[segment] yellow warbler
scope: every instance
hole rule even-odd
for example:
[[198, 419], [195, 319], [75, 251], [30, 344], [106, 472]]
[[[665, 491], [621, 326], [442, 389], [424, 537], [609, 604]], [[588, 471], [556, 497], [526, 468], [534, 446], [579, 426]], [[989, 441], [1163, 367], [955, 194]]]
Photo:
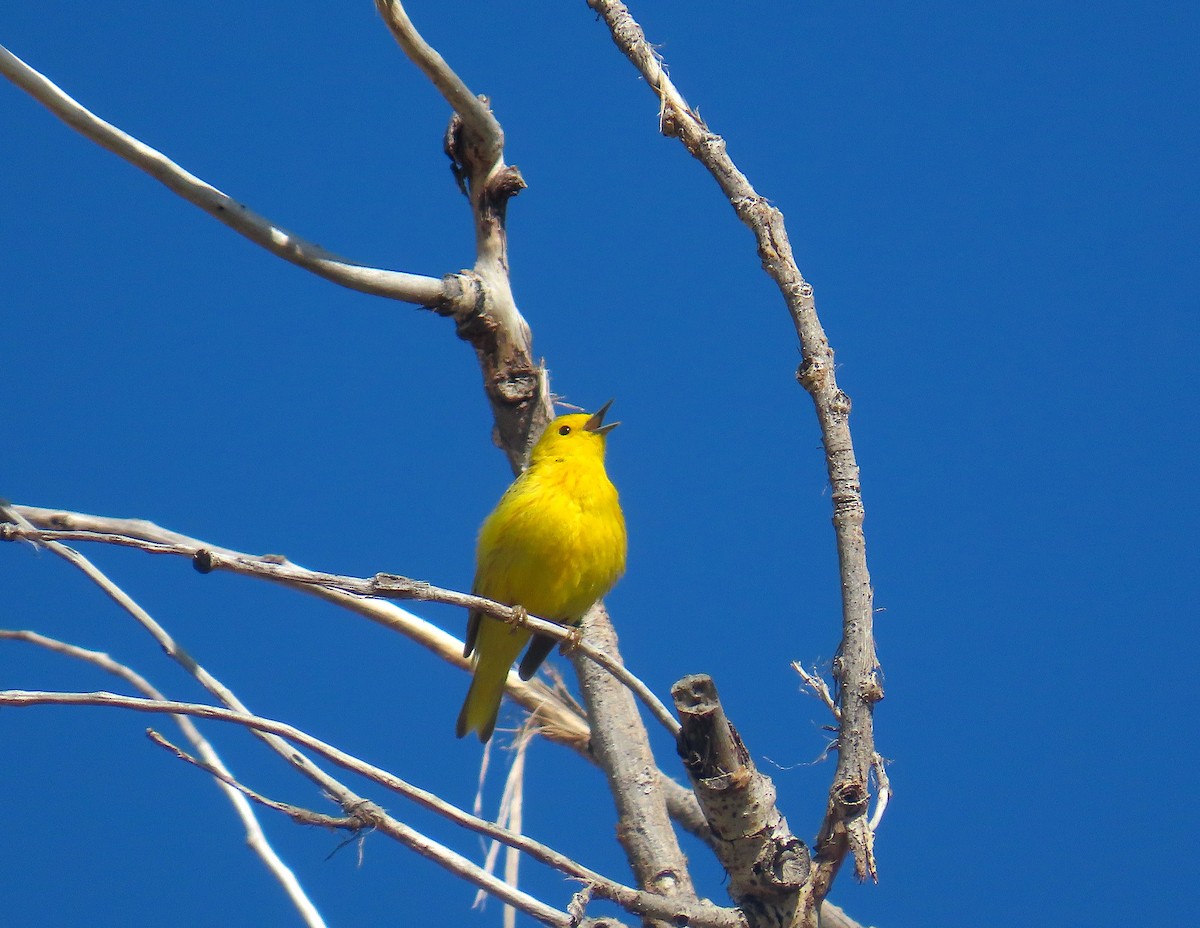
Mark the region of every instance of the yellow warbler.
[[[532, 450], [528, 468], [515, 480], [480, 528], [473, 593], [502, 603], [523, 606], [530, 614], [566, 625], [578, 625], [586, 611], [612, 588], [626, 568], [626, 531], [616, 489], [608, 479], [604, 465], [606, 435], [620, 423], [602, 424], [612, 400], [593, 415], [573, 414], [554, 418]], [[464, 657], [476, 654], [473, 679], [455, 727], [459, 737], [473, 730], [484, 743], [493, 733], [509, 668], [530, 637], [531, 632], [472, 610], [469, 616]], [[529, 679], [557, 642], [552, 638], [536, 635], [518, 670], [522, 679]]]

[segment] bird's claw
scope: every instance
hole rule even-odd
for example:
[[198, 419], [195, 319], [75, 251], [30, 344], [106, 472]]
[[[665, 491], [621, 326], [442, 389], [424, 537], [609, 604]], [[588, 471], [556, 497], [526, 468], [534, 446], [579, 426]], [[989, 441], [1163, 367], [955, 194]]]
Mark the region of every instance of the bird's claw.
[[577, 627], [572, 627], [567, 629], [568, 637], [563, 639], [560, 646], [562, 653], [567, 654], [575, 650], [583, 644], [583, 630]]

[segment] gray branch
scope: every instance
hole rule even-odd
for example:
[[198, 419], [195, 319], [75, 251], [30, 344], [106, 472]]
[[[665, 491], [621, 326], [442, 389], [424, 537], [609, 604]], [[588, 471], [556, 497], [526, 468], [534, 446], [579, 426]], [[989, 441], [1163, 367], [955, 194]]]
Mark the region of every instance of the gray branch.
[[462, 282], [453, 277], [440, 279], [365, 266], [331, 253], [272, 222], [191, 173], [160, 152], [92, 113], [42, 74], [4, 48], [0, 46], [0, 73], [43, 105], [71, 128], [154, 178], [178, 195], [251, 241], [286, 260], [342, 286], [375, 295], [429, 307], [443, 313], [457, 310], [470, 298]]
[[[200, 756], [195, 762], [201, 765], [217, 779], [219, 787], [226, 793], [245, 829], [247, 844], [260, 858], [285, 891], [307, 928], [325, 928], [326, 923], [294, 874], [271, 846], [246, 797], [232, 780], [232, 775], [210, 743], [187, 716], [178, 715], [173, 719]], [[93, 665], [123, 680], [153, 701], [167, 698], [145, 678], [129, 667], [100, 652], [84, 648], [27, 630], [0, 629], [0, 640], [22, 641]]]
[[711, 677], [693, 674], [678, 681], [672, 690], [682, 727], [678, 748], [714, 837], [716, 853], [729, 876], [729, 893], [756, 928], [804, 923], [803, 907], [812, 903], [806, 891], [811, 869], [811, 856], [804, 842], [793, 835], [777, 806], [774, 782], [755, 767], [736, 729], [725, 716]]
[[[516, 834], [459, 809], [432, 794], [410, 785], [394, 775], [287, 724], [243, 712], [187, 702], [124, 696], [101, 691], [88, 693], [0, 690], [0, 706], [25, 707], [40, 705], [94, 706], [130, 709], [141, 712], [190, 716], [240, 725], [254, 731], [269, 733], [300, 745], [336, 765], [390, 789], [464, 827], [496, 839], [589, 884], [594, 895], [614, 901], [631, 912], [670, 923], [692, 924], [700, 928], [744, 928], [737, 913], [707, 904], [684, 905], [617, 884], [532, 839]], [[515, 889], [454, 852], [405, 825], [368, 800], [361, 799], [346, 810], [353, 821], [346, 824], [325, 817], [318, 824], [378, 830], [541, 921], [556, 928], [575, 928], [571, 917]], [[598, 928], [610, 919], [588, 920]], [[301, 810], [289, 806], [288, 815]]]
[[726, 144], [688, 105], [667, 74], [658, 55], [625, 5], [617, 0], [588, 0], [588, 5], [602, 16], [616, 45], [636, 67], [659, 99], [661, 132], [676, 139], [710, 172], [740, 219], [754, 234], [763, 268], [779, 287], [799, 338], [802, 360], [796, 378], [812, 398], [822, 433], [833, 503], [833, 518], [840, 567], [843, 604], [842, 641], [833, 669], [840, 686], [840, 724], [837, 766], [824, 819], [817, 838], [813, 888], [816, 899], [823, 899], [848, 849], [853, 852], [859, 878], [874, 877], [873, 833], [868, 820], [872, 766], [875, 755], [873, 736], [873, 705], [883, 697], [873, 639], [873, 593], [867, 566], [859, 472], [849, 429], [850, 398], [837, 386], [833, 352], [816, 312], [812, 286], [803, 278], [793, 256], [782, 213], [757, 192], [726, 152]]
[[[686, 860], [673, 831], [660, 783], [662, 778], [650, 749], [647, 734], [629, 691], [589, 662], [578, 657], [573, 659], [592, 726], [591, 750], [601, 768], [605, 771], [618, 813], [617, 835], [641, 887], [666, 897], [690, 903], [696, 898]], [[616, 633], [602, 605], [595, 606], [584, 618], [585, 635], [599, 648], [619, 662]]]
[[505, 452], [514, 471], [523, 470], [531, 446], [553, 414], [546, 369], [533, 357], [531, 330], [516, 306], [509, 276], [506, 223], [507, 201], [527, 186], [517, 168], [504, 162], [504, 135], [485, 98], [476, 96], [438, 53], [424, 41], [397, 0], [376, 0], [377, 8], [405, 54], [422, 70], [454, 110], [443, 144], [461, 189], [471, 206], [475, 232], [476, 260], [471, 276], [476, 300], [470, 305], [449, 305], [438, 311], [455, 319], [459, 336], [474, 346], [496, 424], [495, 441]]
[[[147, 520], [113, 518], [16, 504], [10, 507], [15, 516], [27, 520], [44, 534], [31, 534], [15, 525], [0, 525], [0, 537], [42, 539], [47, 545], [68, 539], [127, 545], [146, 551], [194, 558], [201, 551], [226, 563], [260, 564], [259, 573], [252, 567], [244, 573], [315, 595], [410, 638], [447, 661], [465, 669], [470, 665], [462, 657], [462, 641], [390, 603], [350, 592], [303, 581], [304, 574], [319, 576], [277, 555], [252, 556], [169, 530]], [[507, 685], [508, 695], [536, 717], [541, 734], [576, 751], [591, 763], [596, 761], [589, 748], [591, 733], [586, 723], [538, 679], [525, 682], [512, 672]], [[666, 777], [659, 778], [672, 815], [684, 828], [706, 842], [712, 839], [692, 792]]]

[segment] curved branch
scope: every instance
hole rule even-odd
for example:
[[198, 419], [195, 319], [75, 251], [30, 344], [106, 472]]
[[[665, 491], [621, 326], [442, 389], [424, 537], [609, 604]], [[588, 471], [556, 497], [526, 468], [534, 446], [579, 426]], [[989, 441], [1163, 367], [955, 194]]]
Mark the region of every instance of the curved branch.
[[[175, 715], [175, 722], [202, 759], [196, 761], [216, 778], [218, 787], [227, 795], [246, 831], [246, 842], [280, 884], [308, 928], [324, 928], [326, 924], [293, 872], [272, 848], [249, 802], [213, 747], [186, 715]], [[150, 699], [160, 701], [167, 698], [147, 680], [131, 668], [98, 651], [90, 650], [27, 630], [0, 629], [0, 640], [22, 641], [93, 665], [125, 681]]]
[[[200, 549], [234, 559], [245, 555], [161, 527], [146, 520], [113, 518], [21, 505], [7, 507], [16, 515], [45, 530], [123, 536], [168, 548], [177, 548], [191, 556]], [[343, 591], [277, 578], [276, 582], [324, 599], [406, 636], [455, 666], [467, 669], [470, 665], [462, 656], [461, 640], [390, 602], [366, 598]], [[591, 733], [587, 723], [540, 680], [523, 681], [514, 673], [509, 673], [507, 695], [533, 715], [543, 736], [571, 748], [590, 762], [596, 762], [589, 748]], [[664, 776], [660, 780], [672, 815], [682, 826], [702, 840], [711, 841], [707, 825], [690, 790]], [[0, 524], [0, 531], [12, 531]]]
[[357, 291], [429, 307], [448, 314], [473, 304], [473, 296], [463, 281], [453, 276], [441, 279], [364, 266], [336, 255], [289, 232], [195, 176], [163, 154], [90, 112], [46, 77], [0, 45], [0, 72], [70, 127], [162, 183], [167, 188], [259, 246], [288, 261], [337, 284]]
[[[234, 724], [282, 737], [343, 768], [391, 790], [465, 828], [500, 841], [559, 871], [590, 884], [595, 895], [611, 900], [635, 914], [674, 920], [684, 914], [688, 923], [703, 928], [744, 928], [744, 922], [733, 912], [704, 903], [684, 908], [657, 897], [614, 882], [535, 840], [512, 832], [460, 809], [432, 793], [412, 785], [389, 772], [349, 754], [286, 723], [203, 704], [125, 696], [101, 691], [88, 693], [0, 690], [0, 706], [68, 705], [120, 708], [156, 714], [181, 714]], [[365, 801], [355, 811], [364, 827], [374, 827], [445, 866], [547, 924], [568, 926], [570, 917], [510, 887], [452, 851], [438, 845], [389, 816], [372, 803]], [[509, 891], [499, 893], [495, 883]], [[472, 872], [464, 873], [460, 865], [464, 865]], [[426, 853], [431, 844], [436, 853]]]
[[821, 429], [834, 507], [833, 517], [840, 567], [843, 604], [842, 639], [834, 669], [841, 691], [838, 763], [827, 809], [817, 842], [813, 884], [817, 900], [824, 898], [848, 846], [853, 850], [858, 877], [876, 876], [871, 833], [867, 819], [870, 777], [874, 755], [872, 706], [883, 697], [874, 646], [872, 598], [863, 531], [864, 509], [849, 424], [850, 398], [837, 386], [832, 350], [816, 312], [812, 286], [804, 279], [794, 260], [782, 213], [759, 194], [727, 154], [725, 141], [713, 132], [688, 105], [666, 73], [661, 60], [624, 4], [616, 0], [588, 0], [589, 6], [604, 18], [616, 45], [637, 68], [660, 100], [660, 128], [664, 135], [678, 138], [690, 153], [708, 169], [740, 219], [754, 234], [764, 269], [776, 283], [786, 303], [800, 342], [802, 361], [796, 377], [812, 398]]
[[377, 9], [405, 54], [428, 78], [479, 139], [484, 140], [489, 158], [493, 160], [499, 157], [504, 145], [504, 135], [500, 125], [484, 102], [478, 99], [436, 50], [429, 46], [417, 31], [401, 3], [396, 0], [376, 0]]
[[[298, 566], [277, 555], [257, 556], [233, 552], [218, 552], [212, 548], [150, 542], [129, 535], [30, 528], [3, 523], [0, 527], [0, 540], [24, 540], [42, 544], [79, 541], [111, 544], [156, 553], [190, 558], [201, 574], [219, 570], [299, 586], [316, 586], [353, 595], [441, 603], [484, 612], [506, 623], [526, 626], [539, 635], [555, 638], [603, 668], [641, 699], [673, 736], [678, 733], [679, 725], [656, 695], [619, 661], [581, 637], [579, 631], [529, 614], [523, 610], [474, 595], [437, 587], [431, 584], [391, 574], [378, 574], [370, 579], [312, 571]], [[460, 655], [461, 643], [447, 635]]]

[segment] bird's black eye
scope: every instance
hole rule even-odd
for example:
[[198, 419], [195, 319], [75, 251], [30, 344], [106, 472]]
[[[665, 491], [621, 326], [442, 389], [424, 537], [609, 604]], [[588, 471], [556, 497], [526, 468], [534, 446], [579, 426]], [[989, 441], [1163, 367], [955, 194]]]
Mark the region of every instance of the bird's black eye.
[[567, 425], [563, 425], [558, 430], [560, 435], [568, 435], [571, 431], [571, 427]]

